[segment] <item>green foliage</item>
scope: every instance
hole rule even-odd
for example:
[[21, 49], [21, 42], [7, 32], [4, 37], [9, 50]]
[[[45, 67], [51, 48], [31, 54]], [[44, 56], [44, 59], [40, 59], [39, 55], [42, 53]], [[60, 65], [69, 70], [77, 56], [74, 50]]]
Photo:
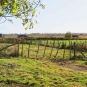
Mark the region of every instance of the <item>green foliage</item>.
[[69, 32], [68, 31], [65, 35], [66, 40], [67, 39], [71, 39], [72, 38], [72, 34]]
[[0, 17], [3, 17], [7, 20], [6, 18], [9, 17], [13, 17], [14, 15], [14, 17], [22, 19], [23, 23], [22, 22], [23, 26], [27, 24], [28, 24], [26, 28], [26, 29], [29, 28], [33, 28], [34, 24], [33, 25], [33, 21], [34, 23], [33, 18], [36, 14], [36, 8], [39, 6], [41, 6], [43, 10], [45, 7], [45, 6], [41, 4], [41, 0], [0, 0]]

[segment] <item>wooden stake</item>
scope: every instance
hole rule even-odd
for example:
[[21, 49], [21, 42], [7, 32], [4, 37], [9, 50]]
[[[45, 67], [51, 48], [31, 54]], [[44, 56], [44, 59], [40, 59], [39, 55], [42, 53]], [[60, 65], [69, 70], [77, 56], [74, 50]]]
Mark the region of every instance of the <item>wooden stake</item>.
[[28, 51], [28, 59], [30, 56], [30, 44], [29, 42]]
[[44, 52], [43, 57], [44, 59], [46, 48], [46, 47], [48, 44], [48, 39], [47, 42], [46, 41]]

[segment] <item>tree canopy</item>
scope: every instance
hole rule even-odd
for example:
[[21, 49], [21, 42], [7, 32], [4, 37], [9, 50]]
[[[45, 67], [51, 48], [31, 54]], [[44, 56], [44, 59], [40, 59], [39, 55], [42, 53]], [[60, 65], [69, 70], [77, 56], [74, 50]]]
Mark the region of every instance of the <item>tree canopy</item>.
[[0, 22], [3, 18], [6, 20], [2, 22], [5, 22], [7, 20], [11, 22], [13, 21], [11, 19], [7, 19], [7, 17], [14, 17], [22, 19], [22, 22], [23, 26], [27, 24], [28, 24], [28, 28], [27, 26], [26, 29], [29, 28], [33, 28], [33, 17], [35, 16], [36, 12], [36, 8], [39, 6], [41, 6], [44, 10], [45, 6], [41, 4], [41, 0], [0, 0]]

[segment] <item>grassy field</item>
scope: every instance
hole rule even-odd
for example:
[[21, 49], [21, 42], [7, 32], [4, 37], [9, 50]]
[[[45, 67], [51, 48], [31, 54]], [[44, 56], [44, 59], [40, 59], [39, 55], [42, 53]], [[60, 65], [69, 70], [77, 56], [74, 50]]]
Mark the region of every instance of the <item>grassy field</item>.
[[[87, 40], [32, 40], [31, 39], [32, 43], [36, 44], [41, 43], [39, 44], [44, 44], [45, 45], [46, 44], [52, 46], [53, 46], [53, 43], [55, 47], [56, 45], [56, 47], [60, 45], [60, 46], [64, 44], [66, 45], [66, 47], [70, 45], [71, 43], [73, 46], [74, 42], [77, 44], [81, 44], [79, 45], [84, 44], [86, 44], [87, 46]], [[31, 40], [27, 41], [30, 42], [30, 41]]]
[[[12, 56], [6, 57], [1, 57], [0, 62], [0, 87], [87, 87], [87, 59], [83, 61], [79, 59], [80, 60], [70, 60], [70, 50], [68, 49], [61, 49], [49, 47], [46, 47], [46, 51], [45, 48], [45, 46], [42, 46], [38, 45], [38, 40], [36, 44], [31, 44], [30, 47], [30, 51], [29, 48], [29, 44], [20, 44], [19, 47], [19, 57], [10, 57]], [[3, 51], [0, 52], [0, 56], [6, 55], [7, 56], [13, 53], [15, 53], [15, 51], [17, 51], [18, 44], [13, 46], [12, 46], [8, 48]], [[1, 49], [6, 46], [10, 45], [11, 44], [4, 43], [0, 43], [0, 49]], [[79, 41], [75, 40], [72, 42], [77, 41], [79, 43], [84, 43], [87, 41], [83, 40], [81, 40]], [[51, 40], [51, 42], [49, 39], [48, 44], [53, 45], [54, 41]], [[82, 58], [81, 52], [77, 51], [76, 54], [81, 56], [80, 57]], [[72, 49], [71, 51], [71, 56], [75, 55], [74, 54], [74, 52]], [[83, 52], [86, 57], [87, 55], [87, 53], [85, 52]], [[46, 45], [46, 41], [44, 42], [45, 41], [41, 42], [44, 44], [45, 43]], [[57, 42], [59, 41], [55, 41], [56, 45], [59, 43]], [[66, 43], [69, 44], [69, 42], [67, 39]], [[45, 53], [44, 58], [43, 56], [44, 52], [45, 49]], [[28, 56], [28, 49], [29, 51], [29, 59]], [[62, 43], [62, 40], [61, 40], [58, 42]], [[56, 54], [57, 52], [58, 50], [58, 52], [57, 56]], [[54, 56], [56, 55], [56, 57]], [[24, 55], [21, 55], [22, 54]]]
[[[87, 87], [87, 72], [85, 71], [80, 71], [68, 68], [61, 65], [58, 65], [58, 63], [54, 63], [50, 61], [44, 60], [37, 60], [21, 58], [13, 58], [9, 59], [0, 59], [0, 87]], [[75, 64], [79, 66], [81, 65], [86, 66], [85, 63], [85, 61], [76, 61]], [[62, 61], [61, 63], [63, 63]]]
[[[74, 55], [74, 49], [69, 50], [71, 49], [69, 48], [70, 49], [66, 49], [66, 47], [61, 49], [61, 45], [62, 45], [61, 43], [60, 48], [56, 47], [58, 48], [46, 47], [46, 48], [45, 50], [45, 46], [41, 46], [40, 44], [38, 49], [38, 44], [37, 43], [35, 44], [30, 45], [30, 46], [29, 50], [30, 48], [29, 55], [30, 53], [30, 58], [35, 58], [36, 56], [36, 54], [39, 58], [43, 58], [44, 50], [45, 52], [44, 58], [51, 58], [49, 59], [55, 58], [55, 55], [56, 57], [56, 59], [61, 58], [68, 58], [69, 60], [70, 56], [70, 52], [71, 53], [71, 57], [75, 56]], [[23, 47], [23, 56], [26, 57], [28, 56], [28, 49], [29, 45], [28, 44], [24, 44]], [[77, 56], [81, 56], [82, 58], [82, 53], [81, 55], [80, 51], [77, 50], [76, 53]], [[87, 55], [86, 51], [82, 51], [82, 52], [87, 58]], [[20, 53], [21, 55], [22, 48], [22, 44], [20, 44]], [[48, 43], [51, 47], [52, 45], [51, 43], [51, 45]], [[69, 45], [68, 43], [67, 46]], [[37, 53], [38, 50], [38, 55]], [[46, 42], [45, 43], [46, 45]], [[58, 46], [58, 45], [57, 44], [57, 46]], [[56, 54], [57, 54], [58, 55], [56, 55]]]

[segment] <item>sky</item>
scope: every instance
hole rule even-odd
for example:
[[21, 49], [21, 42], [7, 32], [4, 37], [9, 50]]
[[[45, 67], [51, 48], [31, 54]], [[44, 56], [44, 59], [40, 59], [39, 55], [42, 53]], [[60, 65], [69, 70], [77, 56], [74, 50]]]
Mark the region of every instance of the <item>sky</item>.
[[34, 19], [38, 21], [38, 24], [35, 24], [33, 29], [31, 29], [25, 30], [22, 24], [22, 21], [19, 19], [12, 18], [13, 22], [14, 23], [7, 22], [7, 21], [4, 23], [0, 24], [0, 33], [6, 33], [4, 34], [15, 33], [21, 34], [28, 33], [26, 34], [33, 33], [65, 33], [69, 31], [69, 32], [76, 33], [87, 33], [87, 0], [42, 0], [42, 3], [45, 5], [45, 9], [37, 8], [37, 11], [41, 13], [39, 14], [38, 15], [38, 16]]

